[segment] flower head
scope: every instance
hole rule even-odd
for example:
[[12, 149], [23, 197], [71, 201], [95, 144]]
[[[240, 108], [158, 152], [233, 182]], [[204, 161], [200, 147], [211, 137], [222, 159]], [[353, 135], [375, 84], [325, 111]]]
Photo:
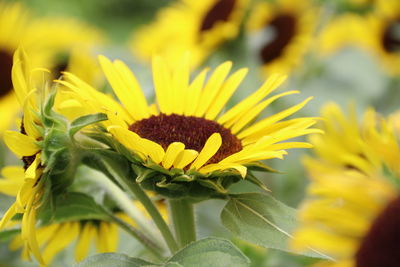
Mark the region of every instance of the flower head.
[[221, 43], [234, 38], [238, 35], [243, 16], [249, 0], [207, 0], [203, 1], [189, 0], [178, 0], [174, 4], [159, 11], [156, 20], [152, 23], [139, 29], [133, 37], [131, 44], [134, 53], [147, 61], [151, 61], [151, 57], [155, 54], [159, 54], [165, 57], [168, 62], [172, 63], [179, 59], [183, 52], [190, 51], [193, 53], [193, 59], [191, 63], [195, 66], [200, 65]]
[[383, 145], [388, 140], [385, 135], [385, 131], [378, 131], [384, 120], [385, 124], [389, 128], [386, 119], [378, 118], [372, 110], [367, 111], [361, 124], [351, 114], [348, 119], [336, 105], [330, 104], [323, 112], [325, 136], [320, 136], [310, 141], [315, 147], [316, 156], [312, 158], [306, 158], [304, 162], [310, 177], [311, 181], [307, 191], [307, 196], [302, 205], [299, 214], [301, 224], [294, 235], [293, 247], [301, 250], [310, 246], [332, 257], [338, 262], [325, 264], [329, 266], [398, 266], [398, 243], [399, 233], [397, 225], [400, 219], [399, 215], [400, 203], [398, 182], [390, 163], [386, 161], [388, 155], [393, 150], [398, 151], [398, 145], [392, 147], [386, 146], [379, 147], [377, 140], [381, 138]]
[[[109, 120], [104, 123], [108, 131], [121, 146], [113, 147], [131, 159], [138, 176], [137, 181], [142, 183], [146, 188], [171, 196], [192, 195], [194, 192], [208, 194], [212, 192], [226, 193], [226, 188], [231, 184], [247, 176], [247, 167], [261, 160], [284, 157], [287, 148], [309, 147], [309, 144], [301, 142], [281, 142], [288, 139], [320, 131], [310, 128], [315, 122], [316, 118], [300, 118], [288, 120], [283, 120], [301, 109], [311, 98], [283, 111], [259, 121], [253, 122], [268, 105], [284, 96], [299, 93], [295, 91], [289, 91], [265, 98], [271, 93], [285, 80], [285, 76], [273, 75], [253, 94], [227, 111], [223, 112], [225, 106], [246, 75], [248, 69], [241, 69], [229, 76], [232, 62], [224, 62], [206, 80], [208, 69], [203, 71], [190, 82], [189, 77], [189, 62], [186, 56], [175, 68], [169, 68], [160, 56], [153, 59], [153, 78], [157, 101], [153, 105], [148, 103], [134, 75], [122, 61], [117, 60], [113, 62], [100, 55], [100, 62], [105, 74], [121, 104], [92, 88], [74, 75], [69, 73], [65, 74], [66, 81], [59, 81], [76, 93], [76, 98], [81, 100], [87, 112], [106, 112]], [[82, 112], [81, 107], [76, 110], [77, 114]]]
[[262, 66], [262, 70], [265, 75], [273, 73], [287, 73], [293, 70], [294, 67], [299, 65], [303, 57], [308, 50], [312, 40], [316, 24], [317, 15], [317, 10], [311, 5], [310, 1], [296, 1], [280, 0], [273, 3], [261, 2], [255, 5], [252, 10], [247, 25], [248, 36], [254, 47], [255, 55]]

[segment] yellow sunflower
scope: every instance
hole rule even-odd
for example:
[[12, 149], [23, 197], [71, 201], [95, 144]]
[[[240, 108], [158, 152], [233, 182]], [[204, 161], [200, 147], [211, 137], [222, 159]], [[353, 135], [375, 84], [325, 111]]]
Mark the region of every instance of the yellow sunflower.
[[6, 131], [4, 134], [4, 140], [9, 149], [22, 159], [24, 163], [25, 177], [23, 184], [19, 189], [16, 202], [12, 205], [4, 215], [0, 222], [0, 230], [4, 228], [13, 216], [19, 213], [23, 214], [22, 219], [22, 230], [21, 235], [28, 250], [35, 255], [39, 262], [43, 263], [40, 253], [35, 233], [36, 211], [40, 203], [43, 192], [44, 180], [40, 179], [43, 171], [41, 164], [41, 150], [37, 142], [41, 140], [43, 136], [40, 128], [42, 124], [40, 119], [37, 114], [38, 110], [37, 102], [39, 99], [31, 79], [32, 71], [25, 53], [21, 50], [17, 50], [14, 56], [14, 63], [12, 69], [12, 77], [14, 90], [18, 100], [23, 108], [24, 114], [21, 124], [20, 132], [12, 131]]
[[[299, 215], [300, 225], [295, 233], [292, 245], [295, 249], [303, 250], [310, 246], [332, 257], [336, 262], [324, 262], [317, 266], [339, 266], [344, 267], [382, 266], [393, 267], [398, 266], [399, 259], [398, 252], [399, 247], [398, 240], [400, 234], [398, 230], [400, 202], [397, 177], [392, 177], [381, 165], [385, 160], [385, 155], [380, 154], [371, 142], [370, 134], [379, 132], [375, 129], [381, 120], [375, 118], [372, 122], [374, 112], [370, 110], [366, 112], [364, 121], [359, 125], [352, 115], [348, 120], [337, 106], [331, 105], [325, 109], [323, 130], [327, 133], [326, 137], [318, 137], [318, 142], [310, 141], [315, 147], [316, 154], [315, 158], [306, 158], [304, 162], [310, 177], [311, 181], [307, 191], [307, 196], [300, 209]], [[398, 146], [388, 148], [387, 154], [392, 150], [398, 150]]]
[[380, 1], [377, 9], [375, 12], [365, 19], [363, 26], [363, 38], [360, 39], [360, 45], [364, 46], [369, 51], [380, 61], [389, 74], [398, 76], [400, 72], [398, 67], [400, 63], [400, 37], [398, 33], [398, 29], [400, 26], [400, 1], [388, 0], [386, 1]]
[[262, 72], [265, 74], [276, 73], [287, 73], [300, 64], [311, 43], [317, 21], [318, 10], [308, 1], [277, 0], [273, 3], [261, 2], [256, 4], [252, 9], [247, 25], [247, 29], [250, 43], [253, 48], [255, 56], [262, 66]]
[[25, 35], [27, 31], [29, 17], [26, 8], [19, 3], [8, 3], [0, 2], [0, 83], [0, 112], [1, 116], [0, 125], [0, 134], [10, 126], [16, 114], [20, 109], [16, 98], [12, 89], [11, 72], [13, 61], [13, 53], [22, 42], [27, 39]]
[[186, 51], [193, 53], [193, 66], [199, 65], [223, 42], [234, 38], [238, 35], [243, 16], [246, 10], [248, 4], [248, 0], [206, 0], [202, 1], [190, 0], [179, 0], [168, 7], [164, 8], [158, 12], [156, 20], [149, 25], [144, 26], [135, 31], [131, 43], [132, 51], [142, 59], [149, 62], [154, 54], [159, 54], [165, 57], [170, 64], [179, 59], [181, 54]]
[[[0, 124], [0, 134], [10, 127], [20, 109], [17, 99], [12, 89], [11, 72], [13, 61], [13, 54], [21, 44], [30, 56], [30, 60], [33, 67], [45, 67], [53, 71], [55, 77], [59, 77], [60, 72], [68, 69], [81, 74], [85, 81], [98, 85], [102, 81], [99, 77], [99, 67], [95, 65], [96, 60], [89, 57], [90, 50], [102, 43], [104, 39], [101, 33], [96, 29], [83, 23], [70, 19], [51, 18], [33, 19], [26, 8], [20, 3], [5, 3], [0, 0], [0, 111], [2, 117]], [[43, 77], [37, 76], [38, 81], [42, 81]], [[83, 64], [88, 68], [82, 68]]]
[[[31, 23], [31, 28], [35, 30], [26, 33], [29, 40], [45, 40], [39, 42], [35, 41], [26, 45], [34, 48], [36, 50], [41, 51], [45, 59], [41, 66], [51, 70], [56, 78], [60, 76], [62, 71], [73, 70], [81, 73], [87, 82], [91, 83], [93, 79], [98, 79], [98, 77], [91, 77], [99, 74], [94, 71], [98, 69], [91, 55], [92, 51], [99, 48], [105, 42], [105, 38], [102, 32], [93, 26], [87, 24], [75, 19], [67, 18], [44, 17], [36, 20]], [[96, 66], [93, 71], [93, 66]]]
[[[53, 223], [36, 229], [37, 242], [40, 249], [42, 257], [45, 263], [50, 264], [57, 254], [65, 249], [69, 246], [76, 240], [75, 253], [75, 260], [79, 262], [88, 256], [92, 244], [95, 245], [97, 253], [104, 253], [117, 251], [119, 240], [118, 226], [114, 222], [95, 219], [66, 221], [61, 223]], [[0, 179], [0, 192], [17, 198], [26, 182], [26, 177], [24, 168], [20, 166], [7, 166], [1, 170], [2, 179]], [[28, 247], [24, 246], [25, 240], [22, 235], [18, 235], [10, 242], [10, 249], [15, 251], [23, 247], [22, 258], [26, 260], [30, 260]], [[115, 208], [112, 215], [135, 227], [135, 222], [122, 212]], [[157, 206], [165, 220], [167, 218], [167, 213], [166, 206], [162, 199], [157, 199]], [[133, 201], [133, 205], [135, 205], [143, 212], [143, 216], [149, 217], [142, 204], [137, 201]], [[8, 223], [9, 227], [15, 224], [19, 224], [17, 220]]]
[[400, 63], [400, 38], [398, 34], [398, 30], [400, 23], [400, 2], [395, 0], [383, 0], [377, 2], [376, 7], [373, 11], [364, 16], [353, 14], [347, 14], [334, 19], [321, 34], [320, 43], [320, 50], [324, 55], [329, 54], [345, 46], [353, 46], [360, 47], [375, 56], [379, 60], [386, 71], [391, 75], [396, 76], [400, 74], [398, 66]]
[[[315, 118], [284, 119], [301, 109], [312, 97], [307, 99], [296, 105], [264, 119], [254, 122], [260, 113], [274, 101], [284, 96], [298, 93], [298, 91], [288, 91], [266, 98], [282, 84], [287, 77], [280, 75], [273, 75], [253, 94], [227, 111], [223, 112], [225, 106], [246, 75], [248, 69], [241, 69], [228, 76], [232, 66], [232, 62], [226, 62], [217, 67], [206, 81], [208, 69], [203, 70], [193, 81], [189, 81], [190, 65], [188, 57], [184, 57], [176, 67], [170, 69], [162, 58], [156, 56], [153, 60], [153, 78], [157, 102], [153, 104], [148, 103], [134, 75], [121, 60], [112, 61], [100, 55], [100, 63], [106, 76], [122, 105], [118, 103], [110, 97], [97, 91], [71, 73], [65, 73], [65, 81], [58, 81], [76, 93], [76, 99], [80, 99], [87, 112], [106, 112], [109, 118], [105, 125], [109, 133], [134, 156], [137, 168], [152, 168], [163, 173], [156, 178], [160, 179], [149, 187], [153, 190], [171, 188], [176, 189], [182, 187], [182, 181], [199, 183], [223, 192], [226, 185], [221, 178], [213, 177], [213, 172], [233, 171], [237, 176], [246, 177], [247, 165], [266, 159], [283, 158], [288, 148], [298, 148], [311, 147], [307, 142], [281, 142], [288, 139], [320, 131], [309, 128], [316, 122]], [[81, 114], [83, 109], [77, 108], [77, 114]], [[192, 181], [198, 176], [202, 177], [198, 180]]]

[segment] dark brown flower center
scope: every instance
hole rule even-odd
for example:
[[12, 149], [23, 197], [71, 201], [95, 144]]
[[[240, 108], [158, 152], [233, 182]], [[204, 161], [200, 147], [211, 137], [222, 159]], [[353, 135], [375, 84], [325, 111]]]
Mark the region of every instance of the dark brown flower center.
[[292, 15], [288, 14], [283, 14], [278, 16], [271, 21], [266, 26], [264, 30], [271, 32], [272, 38], [261, 48], [260, 55], [263, 63], [268, 63], [272, 61], [281, 56], [285, 48], [291, 41], [295, 35], [296, 31], [297, 21]]
[[186, 149], [192, 149], [200, 152], [204, 146], [208, 138], [214, 133], [219, 133], [222, 138], [222, 144], [217, 153], [210, 159], [208, 163], [216, 163], [230, 155], [240, 151], [242, 147], [240, 140], [232, 134], [230, 130], [225, 128], [214, 121], [192, 116], [186, 116], [174, 114], [169, 115], [161, 114], [133, 123], [129, 128], [129, 130], [133, 131], [143, 138], [151, 140], [159, 144], [165, 149], [173, 142], [180, 142], [184, 144]]
[[200, 28], [200, 32], [206, 31], [211, 29], [212, 27], [213, 29], [214, 24], [219, 21], [228, 21], [229, 17], [231, 14], [233, 10], [236, 3], [236, 0], [218, 0], [212, 7], [205, 16], [203, 20]]
[[387, 206], [380, 215], [376, 218], [367, 234], [364, 238], [359, 249], [356, 254], [356, 267], [398, 267], [400, 263], [400, 197], [398, 197], [387, 205]]
[[396, 19], [398, 20], [395, 20], [388, 24], [388, 25], [384, 32], [382, 42], [383, 47], [387, 52], [392, 53], [400, 52], [400, 18]]
[[11, 70], [12, 70], [13, 60], [12, 54], [6, 51], [0, 50], [0, 98], [8, 94], [12, 89]]

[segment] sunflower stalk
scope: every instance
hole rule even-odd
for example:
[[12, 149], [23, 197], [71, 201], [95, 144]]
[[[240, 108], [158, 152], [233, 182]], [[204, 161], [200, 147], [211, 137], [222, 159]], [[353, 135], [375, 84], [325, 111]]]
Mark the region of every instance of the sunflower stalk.
[[171, 252], [171, 253], [175, 253], [178, 249], [178, 245], [170, 229], [157, 208], [148, 196], [136, 182], [132, 182], [128, 184], [131, 191], [142, 204], [145, 208], [151, 217], [163, 236]]
[[160, 247], [142, 233], [139, 230], [132, 226], [126, 223], [122, 220], [114, 215], [110, 213], [108, 213], [108, 215], [112, 221], [116, 223], [117, 224], [128, 233], [137, 239], [144, 247], [148, 249], [148, 251], [154, 255], [158, 260], [162, 260], [164, 258], [163, 257], [160, 252], [163, 249]]
[[[105, 176], [101, 175], [96, 175], [98, 176], [88, 178], [106, 190], [107, 194], [117, 203], [118, 207], [122, 209], [129, 217], [135, 221], [142, 231], [142, 236], [148, 240], [154, 240], [159, 243], [161, 237], [156, 233], [151, 224], [144, 218], [143, 213], [136, 206], [132, 205], [132, 202], [123, 190]], [[162, 250], [160, 247], [157, 249]]]
[[169, 202], [171, 215], [174, 227], [177, 240], [179, 244], [180, 248], [182, 248], [194, 241], [196, 241], [196, 228], [195, 221], [193, 204], [187, 199], [170, 199]]

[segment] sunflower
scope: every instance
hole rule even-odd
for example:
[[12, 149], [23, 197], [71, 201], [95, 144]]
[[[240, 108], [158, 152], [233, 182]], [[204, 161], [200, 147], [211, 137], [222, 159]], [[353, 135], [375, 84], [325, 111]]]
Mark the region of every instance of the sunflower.
[[26, 9], [19, 3], [8, 3], [0, 2], [0, 82], [0, 112], [2, 118], [0, 122], [0, 134], [9, 127], [16, 114], [20, 109], [16, 98], [12, 89], [11, 72], [13, 61], [13, 55], [15, 51], [25, 37], [25, 34], [27, 30], [28, 24], [27, 25], [28, 15]]
[[[382, 118], [378, 119], [372, 110], [366, 111], [364, 121], [360, 124], [356, 122], [354, 118], [346, 119], [336, 106], [331, 106], [325, 112], [324, 118], [326, 123], [323, 128], [326, 132], [327, 140], [320, 136], [318, 142], [310, 142], [315, 145], [316, 157], [312, 158], [306, 158], [304, 162], [310, 177], [311, 181], [307, 191], [307, 197], [301, 206], [299, 214], [300, 226], [295, 233], [292, 244], [295, 249], [302, 250], [310, 246], [332, 257], [336, 262], [323, 262], [320, 266], [399, 266], [398, 247], [399, 232], [398, 230], [400, 201], [397, 177], [387, 172], [381, 164], [386, 164], [384, 155], [379, 153], [370, 138], [370, 134], [380, 132], [375, 127], [387, 121]], [[333, 150], [328, 153], [320, 153], [329, 147]], [[398, 146], [389, 149], [386, 154], [393, 150], [398, 150]], [[332, 136], [336, 136], [336, 141], [332, 143]], [[384, 135], [380, 136], [385, 139]]]
[[45, 40], [40, 42], [35, 41], [27, 45], [38, 51], [42, 51], [43, 57], [46, 59], [41, 63], [41, 67], [44, 67], [52, 71], [54, 77], [58, 78], [62, 71], [73, 70], [84, 75], [85, 81], [91, 83], [97, 74], [98, 67], [92, 68], [95, 64], [91, 53], [105, 43], [105, 38], [102, 32], [96, 28], [92, 26], [75, 19], [67, 18], [45, 17], [32, 21], [31, 28], [35, 30], [27, 32], [27, 39], [32, 40]]
[[[67, 248], [76, 240], [75, 253], [75, 260], [78, 262], [82, 260], [88, 256], [91, 246], [95, 245], [97, 253], [117, 252], [119, 238], [118, 231], [118, 227], [115, 223], [101, 220], [82, 220], [80, 221], [72, 221], [60, 223], [56, 223], [37, 228], [37, 234], [38, 244], [41, 249], [43, 258], [46, 263], [51, 263], [57, 254]], [[10, 242], [10, 250], [17, 250], [23, 247], [24, 242], [21, 235], [18, 235]], [[27, 251], [22, 251], [22, 259], [28, 260], [29, 258]]]
[[[38, 245], [41, 251], [42, 257], [45, 263], [51, 263], [56, 255], [68, 247], [76, 240], [75, 253], [75, 260], [79, 262], [88, 256], [90, 250], [91, 244], [95, 245], [97, 253], [116, 252], [119, 242], [118, 225], [114, 222], [96, 219], [84, 219], [80, 220], [65, 221], [60, 223], [53, 223], [36, 228], [36, 233]], [[1, 171], [2, 179], [0, 179], [0, 192], [12, 196], [17, 197], [25, 183], [26, 177], [24, 168], [20, 166], [6, 166]], [[22, 235], [18, 235], [10, 242], [10, 249], [15, 251], [23, 247], [22, 258], [28, 261], [30, 253], [24, 245], [25, 240]], [[135, 227], [136, 223], [132, 219], [118, 209], [114, 207], [112, 215]], [[163, 200], [158, 198], [156, 203], [164, 219], [168, 219], [167, 214], [166, 206]], [[149, 216], [141, 203], [137, 201], [133, 201], [133, 205], [135, 205], [143, 212], [143, 216]], [[8, 224], [12, 226], [18, 223], [18, 219]]]
[[[71, 19], [49, 18], [33, 19], [26, 8], [20, 3], [5, 3], [0, 1], [0, 113], [2, 116], [0, 123], [0, 133], [9, 128], [20, 109], [17, 99], [12, 89], [11, 72], [13, 61], [13, 54], [21, 44], [30, 56], [32, 67], [45, 67], [53, 71], [55, 77], [59, 77], [61, 71], [68, 69], [81, 74], [87, 82], [99, 85], [98, 71], [99, 67], [93, 68], [94, 59], [89, 59], [90, 51], [93, 47], [102, 43], [104, 39], [101, 33], [97, 30], [87, 25]], [[89, 60], [93, 63], [85, 63], [92, 68], [86, 68], [82, 71], [81, 62], [88, 62]], [[78, 55], [77, 50], [80, 50], [80, 55], [85, 51], [85, 57]], [[43, 77], [37, 77], [38, 81], [42, 81]], [[77, 63], [79, 58], [80, 64]]]
[[31, 82], [32, 70], [28, 63], [26, 54], [21, 50], [17, 50], [14, 56], [12, 71], [13, 87], [18, 100], [23, 107], [24, 115], [21, 125], [20, 132], [8, 131], [4, 132], [4, 140], [9, 149], [22, 159], [24, 163], [25, 177], [23, 184], [19, 189], [17, 199], [4, 215], [0, 222], [0, 230], [4, 228], [13, 216], [19, 213], [23, 214], [22, 219], [22, 230], [21, 234], [27, 248], [42, 263], [44, 263], [39, 251], [35, 232], [36, 210], [39, 206], [44, 190], [44, 182], [41, 178], [43, 171], [41, 164], [41, 150], [37, 142], [42, 139], [42, 134], [40, 128], [42, 124], [37, 115], [38, 110], [36, 90]]
[[151, 61], [152, 54], [160, 54], [167, 58], [168, 62], [172, 63], [179, 59], [182, 52], [189, 51], [193, 54], [193, 66], [200, 65], [221, 43], [234, 38], [238, 35], [243, 16], [246, 10], [248, 4], [248, 0], [207, 0], [203, 1], [189, 0], [179, 0], [172, 5], [163, 9], [158, 12], [156, 20], [149, 25], [144, 26], [135, 31], [131, 43], [132, 51], [145, 61]]
[[279, 73], [287, 73], [300, 64], [303, 57], [308, 50], [312, 40], [317, 20], [318, 10], [311, 5], [310, 1], [301, 1], [279, 0], [273, 3], [261, 2], [253, 6], [247, 25], [247, 30], [250, 43], [254, 51], [255, 56], [262, 66], [262, 72], [266, 74], [278, 72]]
[[359, 40], [361, 46], [363, 46], [374, 55], [379, 60], [390, 75], [396, 76], [400, 74], [400, 71], [398, 67], [400, 63], [400, 37], [398, 33], [398, 29], [400, 26], [400, 2], [389, 0], [387, 1], [379, 1], [378, 7], [376, 11], [364, 20], [363, 27], [364, 31], [363, 32], [364, 36]]
[[351, 46], [360, 47], [377, 58], [381, 63], [384, 69], [392, 76], [398, 76], [400, 73], [398, 66], [400, 63], [400, 38], [398, 34], [398, 30], [400, 23], [400, 2], [395, 0], [383, 0], [377, 1], [375, 10], [364, 16], [349, 14], [341, 16], [330, 23], [323, 32], [321, 36], [321, 45], [320, 49], [323, 54], [329, 54], [345, 46]]
[[[176, 67], [170, 69], [162, 58], [156, 56], [153, 60], [153, 78], [157, 102], [149, 105], [134, 75], [122, 61], [118, 60], [112, 62], [104, 56], [99, 56], [100, 64], [106, 76], [122, 105], [108, 96], [98, 92], [71, 73], [65, 73], [65, 81], [58, 81], [76, 93], [76, 99], [80, 99], [84, 108], [90, 112], [106, 112], [109, 119], [105, 124], [109, 133], [124, 147], [128, 149], [136, 169], [147, 173], [141, 179], [152, 177], [149, 189], [165, 194], [165, 190], [179, 190], [187, 184], [200, 185], [225, 193], [224, 187], [232, 183], [233, 177], [246, 177], [247, 165], [266, 159], [281, 158], [287, 153], [284, 149], [311, 147], [307, 142], [280, 142], [288, 139], [320, 131], [309, 128], [316, 122], [315, 118], [284, 119], [298, 111], [309, 101], [311, 97], [294, 106], [257, 122], [253, 122], [264, 109], [274, 101], [284, 96], [298, 93], [298, 91], [288, 91], [264, 99], [281, 85], [287, 77], [280, 75], [273, 75], [253, 94], [227, 111], [221, 112], [246, 75], [248, 69], [241, 69], [228, 76], [233, 63], [226, 62], [217, 67], [206, 82], [208, 68], [204, 70], [190, 82], [189, 78], [190, 66], [188, 56], [184, 57]], [[224, 176], [215, 176], [217, 172], [229, 171], [233, 171], [233, 175], [224, 175], [230, 182], [223, 182]], [[150, 175], [146, 169], [156, 171], [159, 175]], [[83, 109], [77, 108], [76, 113], [81, 113]]]

